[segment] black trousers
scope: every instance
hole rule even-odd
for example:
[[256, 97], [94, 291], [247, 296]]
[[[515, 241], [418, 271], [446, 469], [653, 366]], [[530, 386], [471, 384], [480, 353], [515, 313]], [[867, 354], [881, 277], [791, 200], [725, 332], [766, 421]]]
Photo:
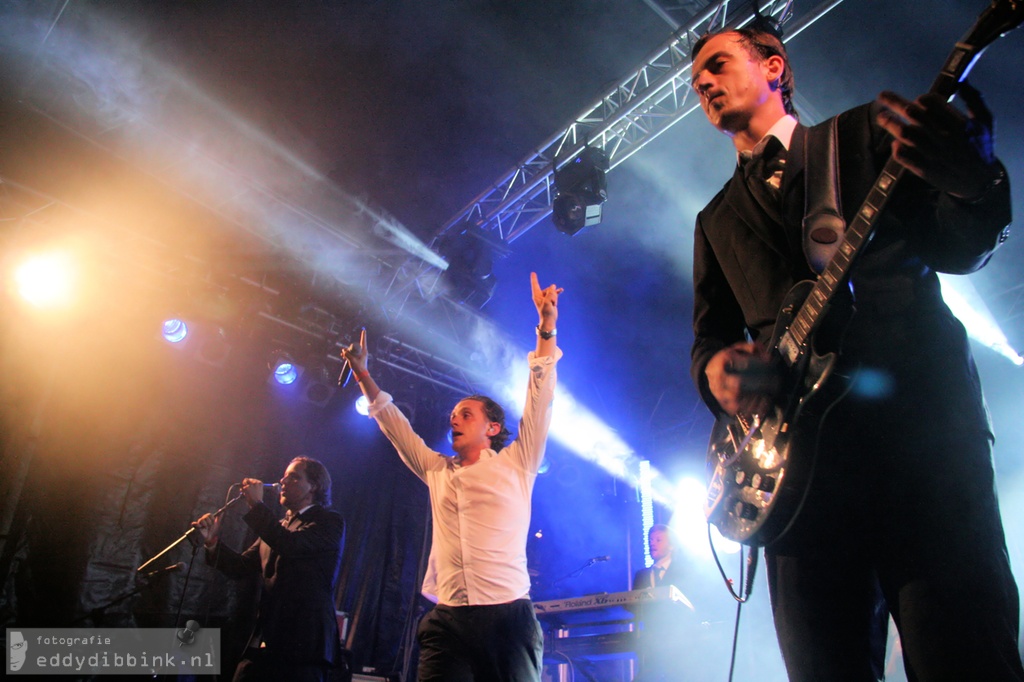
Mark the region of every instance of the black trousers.
[[521, 599], [506, 604], [454, 607], [439, 605], [426, 614], [420, 622], [417, 634], [420, 649], [418, 682], [540, 682], [543, 653], [543, 633], [530, 599]]
[[906, 672], [910, 681], [952, 681], [1021, 682], [1024, 676], [1018, 645], [1019, 594], [1011, 573], [996, 496], [988, 434], [938, 430], [933, 437], [916, 433], [913, 438], [885, 425], [884, 415], [849, 414], [825, 430], [809, 497], [791, 532], [765, 550], [769, 589], [778, 638], [791, 682], [863, 682], [882, 679], [887, 622], [890, 612], [900, 634]]

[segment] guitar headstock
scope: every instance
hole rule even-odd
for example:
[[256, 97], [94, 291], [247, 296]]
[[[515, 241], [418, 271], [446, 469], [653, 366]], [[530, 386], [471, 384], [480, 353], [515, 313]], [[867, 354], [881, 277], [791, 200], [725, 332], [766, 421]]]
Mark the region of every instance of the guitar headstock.
[[1024, 23], [1024, 0], [992, 0], [991, 4], [980, 14], [971, 28], [956, 45], [950, 54], [939, 76], [933, 83], [930, 91], [949, 99], [953, 97], [960, 84], [967, 76], [975, 62], [987, 46], [1002, 36]]
[[961, 41], [980, 51], [1000, 37], [1019, 26], [1024, 20], [1024, 0], [992, 0], [991, 4], [981, 13], [975, 23]]

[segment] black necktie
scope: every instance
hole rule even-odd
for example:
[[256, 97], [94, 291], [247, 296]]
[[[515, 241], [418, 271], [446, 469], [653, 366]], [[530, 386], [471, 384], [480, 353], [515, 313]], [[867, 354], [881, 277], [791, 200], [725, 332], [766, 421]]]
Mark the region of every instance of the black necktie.
[[786, 151], [780, 140], [772, 134], [763, 139], [749, 152], [740, 152], [740, 163], [748, 186], [753, 196], [770, 217], [781, 223], [781, 181], [784, 168]]

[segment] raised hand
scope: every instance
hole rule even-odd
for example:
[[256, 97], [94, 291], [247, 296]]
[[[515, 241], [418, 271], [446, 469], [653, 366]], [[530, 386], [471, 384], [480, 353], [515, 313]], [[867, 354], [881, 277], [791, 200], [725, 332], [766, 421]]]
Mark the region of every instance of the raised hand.
[[563, 288], [558, 287], [552, 284], [545, 288], [540, 287], [538, 278], [536, 272], [531, 272], [531, 280], [532, 296], [540, 318], [540, 322], [543, 326], [546, 322], [553, 328], [554, 324], [557, 319], [557, 304], [559, 295], [563, 292]]
[[358, 374], [365, 374], [367, 370], [367, 359], [368, 355], [367, 346], [367, 333], [365, 327], [361, 331], [359, 342], [351, 344], [346, 348], [342, 348], [340, 352], [341, 357], [349, 362], [352, 371]]

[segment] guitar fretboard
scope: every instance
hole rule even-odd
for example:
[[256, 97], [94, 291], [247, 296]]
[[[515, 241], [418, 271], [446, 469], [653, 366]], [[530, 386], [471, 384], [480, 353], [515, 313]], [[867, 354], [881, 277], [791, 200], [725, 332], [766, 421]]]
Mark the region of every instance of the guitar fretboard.
[[[846, 231], [836, 252], [817, 280], [779, 343], [779, 352], [791, 366], [808, 347], [809, 341], [829, 303], [833, 300], [840, 286], [845, 285], [854, 262], [873, 235], [878, 217], [884, 209], [894, 189], [904, 172], [904, 167], [890, 158]], [[1001, 34], [1020, 24], [1021, 3], [1014, 1], [1007, 2], [996, 0], [982, 15], [965, 37], [954, 46], [929, 91], [947, 100], [952, 97], [985, 47]]]

